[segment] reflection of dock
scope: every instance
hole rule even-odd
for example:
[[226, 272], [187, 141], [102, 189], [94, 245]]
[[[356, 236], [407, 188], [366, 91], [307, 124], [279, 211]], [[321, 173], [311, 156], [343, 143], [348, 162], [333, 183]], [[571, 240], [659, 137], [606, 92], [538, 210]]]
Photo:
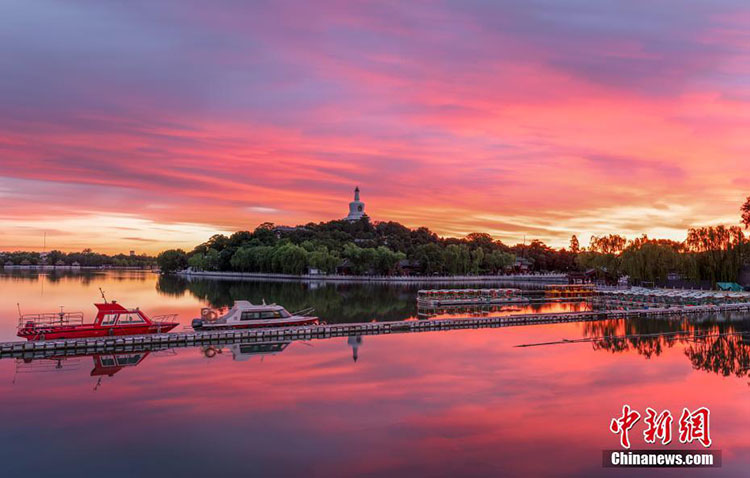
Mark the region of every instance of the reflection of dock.
[[136, 367], [150, 354], [156, 354], [160, 352], [145, 349], [137, 352], [123, 353], [100, 353], [86, 354], [67, 351], [41, 356], [37, 353], [30, 355], [26, 354], [21, 358], [16, 358], [16, 376], [20, 374], [27, 374], [72, 372], [80, 369], [82, 365], [82, 360], [90, 356], [93, 360], [94, 366], [89, 375], [93, 377], [97, 377], [98, 381], [94, 389], [98, 389], [101, 385], [103, 377], [111, 377], [125, 368]]
[[736, 312], [745, 313], [750, 312], [750, 303], [713, 306], [677, 307], [606, 311], [587, 311], [583, 312], [514, 314], [503, 316], [387, 322], [318, 325], [297, 327], [199, 332], [185, 332], [139, 336], [102, 337], [98, 338], [48, 341], [0, 343], [0, 357], [47, 357], [61, 355], [92, 354], [113, 351], [123, 352], [208, 345], [227, 345], [240, 342], [279, 342], [340, 337], [431, 331], [477, 328], [488, 328], [512, 326], [636, 318], [662, 318], [703, 317]]
[[483, 302], [437, 305], [433, 304], [417, 303], [417, 316], [421, 319], [447, 314], [475, 317], [480, 317], [489, 315], [493, 313], [520, 312], [525, 307], [553, 304], [565, 304], [588, 303], [591, 298], [583, 297], [566, 297], [550, 298], [542, 297], [540, 298], [528, 298], [520, 302]]
[[520, 290], [511, 288], [493, 289], [441, 289], [419, 290], [417, 294], [417, 302], [420, 307], [434, 307], [449, 306], [472, 305], [499, 305], [524, 304], [528, 303], [528, 299], [520, 296]]
[[423, 307], [419, 306], [417, 310], [417, 318], [423, 320], [429, 319], [441, 315], [448, 315], [466, 317], [485, 317], [494, 314], [502, 313], [507, 315], [513, 312], [519, 312], [523, 309], [515, 305], [492, 305], [457, 305], [434, 307]]
[[54, 373], [75, 371], [81, 368], [81, 357], [50, 357], [36, 360], [17, 358], [15, 372], [18, 374], [31, 374], [55, 372]]

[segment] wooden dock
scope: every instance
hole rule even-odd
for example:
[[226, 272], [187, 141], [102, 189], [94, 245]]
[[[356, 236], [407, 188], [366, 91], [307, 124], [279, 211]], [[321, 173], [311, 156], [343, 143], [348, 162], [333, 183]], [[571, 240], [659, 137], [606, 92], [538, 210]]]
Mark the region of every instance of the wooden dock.
[[125, 352], [208, 345], [227, 345], [233, 343], [243, 343], [321, 339], [336, 337], [467, 329], [490, 328], [513, 326], [635, 318], [672, 318], [703, 317], [732, 312], [750, 312], [750, 303], [713, 306], [673, 307], [641, 309], [577, 312], [542, 314], [519, 314], [504, 316], [401, 321], [319, 325], [295, 327], [196, 332], [192, 331], [149, 335], [39, 341], [0, 343], [0, 358], [16, 357], [31, 358], [116, 352]]

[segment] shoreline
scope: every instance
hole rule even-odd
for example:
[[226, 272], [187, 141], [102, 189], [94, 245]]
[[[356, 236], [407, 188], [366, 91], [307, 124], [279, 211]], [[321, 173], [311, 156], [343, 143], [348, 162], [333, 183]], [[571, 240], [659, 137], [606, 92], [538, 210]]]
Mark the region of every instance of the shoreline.
[[181, 277], [192, 278], [228, 279], [241, 280], [255, 280], [260, 279], [306, 281], [315, 282], [372, 282], [395, 283], [475, 283], [486, 282], [490, 283], [505, 282], [567, 283], [567, 275], [562, 273], [538, 274], [531, 274], [468, 276], [372, 276], [338, 275], [334, 274], [328, 275], [258, 273], [227, 272], [211, 271], [178, 271], [173, 274]]
[[100, 271], [115, 270], [138, 271], [152, 272], [156, 270], [152, 268], [145, 268], [130, 266], [77, 266], [67, 265], [63, 266], [49, 265], [5, 265], [0, 266], [0, 270], [13, 271], [93, 271], [102, 270]]

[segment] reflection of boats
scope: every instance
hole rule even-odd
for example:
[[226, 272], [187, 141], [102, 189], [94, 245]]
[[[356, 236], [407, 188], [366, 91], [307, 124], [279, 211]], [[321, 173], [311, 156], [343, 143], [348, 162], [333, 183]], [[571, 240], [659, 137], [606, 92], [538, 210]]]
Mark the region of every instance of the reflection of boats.
[[418, 308], [417, 317], [425, 319], [440, 316], [482, 317], [490, 314], [520, 312], [524, 309], [517, 306], [526, 304], [486, 304], [450, 305], [434, 306], [418, 304]]
[[527, 303], [528, 300], [520, 295], [520, 290], [505, 288], [503, 289], [449, 289], [419, 290], [417, 296], [418, 305], [423, 306], [434, 306], [486, 304], [508, 304]]
[[168, 332], [179, 324], [174, 321], [176, 314], [161, 316], [150, 318], [143, 312], [138, 309], [126, 309], [116, 301], [95, 304], [98, 311], [93, 323], [83, 323], [83, 313], [77, 312], [67, 312], [20, 315], [17, 335], [30, 341], [37, 340], [63, 339], [108, 336], [137, 335]]
[[78, 370], [81, 366], [81, 356], [73, 357], [56, 357], [32, 359], [30, 358], [17, 358], [15, 364], [15, 370], [16, 374], [32, 374], [52, 372], [66, 372]]
[[81, 361], [86, 357], [92, 357], [94, 366], [90, 373], [91, 377], [101, 377], [106, 376], [111, 377], [123, 369], [139, 365], [152, 352], [146, 351], [141, 352], [61, 356], [53, 356], [45, 358], [16, 359], [16, 374], [33, 374], [49, 372], [62, 372], [78, 370], [81, 366]]
[[233, 307], [226, 313], [222, 315], [217, 310], [210, 308], [201, 308], [201, 318], [197, 318], [192, 321], [192, 325], [195, 330], [237, 329], [250, 328], [309, 325], [318, 323], [318, 318], [302, 315], [292, 315], [282, 306], [275, 304], [269, 304], [255, 305], [247, 301], [240, 300], [235, 302]]
[[121, 370], [126, 367], [134, 367], [141, 363], [150, 353], [149, 351], [135, 353], [96, 355], [93, 356], [94, 362], [94, 368], [91, 372], [91, 376], [103, 376], [105, 375], [110, 377]]
[[244, 361], [250, 359], [251, 357], [263, 355], [272, 355], [284, 351], [291, 342], [269, 342], [265, 343], [241, 343], [228, 346], [228, 348], [232, 353], [234, 361]]
[[[285, 350], [287, 346], [291, 343], [290, 341], [282, 342], [252, 342], [232, 344], [227, 347], [232, 354], [234, 361], [245, 361], [255, 356], [274, 355]], [[222, 347], [208, 346], [202, 348], [203, 354], [208, 358], [212, 358], [218, 354], [224, 353]]]
[[593, 284], [549, 284], [544, 287], [546, 297], [582, 297], [595, 295], [596, 291], [596, 286]]

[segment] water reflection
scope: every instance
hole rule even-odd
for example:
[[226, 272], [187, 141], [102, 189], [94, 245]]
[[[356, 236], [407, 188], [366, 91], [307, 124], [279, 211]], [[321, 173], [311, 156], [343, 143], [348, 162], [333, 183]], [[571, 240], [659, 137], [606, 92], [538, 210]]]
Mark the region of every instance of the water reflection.
[[541, 302], [537, 301], [525, 304], [509, 305], [494, 305], [488, 304], [418, 307], [417, 317], [421, 319], [433, 319], [463, 317], [474, 317], [505, 316], [513, 314], [546, 314], [570, 312], [581, 312], [593, 310], [591, 304], [583, 299], [579, 301], [553, 301]]
[[282, 305], [291, 312], [311, 307], [315, 308], [315, 314], [330, 323], [356, 322], [374, 320], [382, 321], [401, 320], [416, 315], [416, 292], [419, 287], [412, 285], [392, 285], [288, 282], [239, 281], [200, 279], [187, 280], [176, 276], [160, 276], [157, 285], [157, 291], [162, 294], [180, 298], [186, 293], [215, 307], [229, 307], [237, 300], [248, 300], [253, 303], [272, 302]]
[[[313, 307], [317, 316], [329, 323], [343, 323], [373, 321], [392, 321], [419, 318], [438, 318], [452, 316], [465, 316], [506, 315], [510, 313], [535, 313], [591, 310], [591, 305], [583, 301], [549, 302], [536, 302], [520, 305], [489, 305], [418, 308], [416, 298], [417, 290], [428, 286], [417, 284], [358, 283], [331, 283], [275, 281], [245, 281], [192, 278], [188, 279], [177, 276], [160, 276], [156, 285], [157, 292], [166, 296], [179, 298], [188, 294], [215, 307], [229, 307], [237, 300], [248, 300], [253, 303], [272, 302], [283, 305], [289, 312]], [[540, 284], [513, 284], [519, 287], [538, 289]], [[452, 286], [456, 288], [469, 288], [487, 284], [466, 284]]]
[[14, 384], [20, 374], [31, 376], [42, 374], [73, 372], [81, 369], [89, 359], [93, 359], [93, 367], [89, 373], [91, 377], [98, 378], [93, 390], [97, 391], [102, 384], [102, 378], [110, 378], [124, 369], [132, 369], [139, 365], [151, 354], [156, 352], [146, 350], [137, 352], [121, 353], [87, 354], [64, 356], [53, 356], [46, 358], [15, 358], [15, 367]]
[[[743, 333], [750, 325], [747, 316], [697, 322], [649, 319], [556, 324], [311, 340], [245, 350], [230, 343], [217, 344], [210, 359], [200, 347], [160, 351], [132, 350], [99, 355], [110, 359], [97, 365], [95, 355], [28, 360], [0, 360], [0, 458], [5, 476], [92, 476], [104, 474], [111, 478], [139, 476], [369, 476], [374, 477], [601, 476], [601, 449], [617, 447], [617, 437], [607, 430], [609, 422], [626, 402], [635, 408], [677, 409], [704, 406], [711, 408], [713, 440], [723, 453], [723, 468], [709, 471], [711, 476], [742, 477], [750, 466], [750, 413], [747, 382], [748, 341]], [[327, 315], [352, 321], [415, 318], [414, 287], [330, 284], [316, 287], [302, 284], [204, 284], [199, 287], [219, 292], [197, 296], [186, 286], [173, 287], [149, 273], [127, 280], [113, 273], [96, 275], [85, 282], [70, 276], [54, 282], [0, 276], [0, 309], [5, 341], [15, 325], [15, 303], [46, 310], [63, 304], [72, 310], [86, 310], [98, 297], [98, 286], [123, 303], [141, 306], [151, 314], [179, 312], [187, 324], [203, 305], [224, 305], [243, 298], [281, 302], [290, 307], [321, 306]], [[565, 337], [588, 343], [515, 349], [516, 344], [559, 341]], [[44, 365], [50, 372], [15, 376], [15, 364]], [[44, 448], [44, 460], [18, 460], [39, 446]], [[662, 469], [641, 469], [638, 476], [664, 476]], [[325, 301], [332, 292], [333, 307], [309, 303]], [[95, 368], [105, 373], [92, 377]]]
[[152, 271], [132, 270], [105, 270], [101, 269], [95, 270], [86, 269], [78, 270], [12, 270], [2, 270], [0, 273], [3, 281], [12, 282], [22, 282], [37, 283], [41, 282], [58, 283], [69, 281], [85, 285], [99, 281], [106, 277], [108, 281], [121, 282], [148, 282], [154, 275]]
[[[519, 345], [523, 347], [542, 345], [565, 345], [583, 342], [591, 342], [593, 351], [617, 354], [634, 353], [649, 359], [661, 356], [666, 350], [681, 345], [694, 368], [725, 376], [745, 377], [750, 375], [750, 324], [746, 321], [731, 323], [696, 323], [685, 320], [619, 319], [581, 323], [582, 337], [552, 342]], [[94, 366], [90, 373], [92, 377], [106, 376], [111, 377], [125, 368], [135, 368], [152, 353], [176, 355], [176, 349], [153, 351], [145, 349], [124, 353], [118, 352], [68, 356], [30, 357], [16, 360], [16, 373], [63, 372], [79, 367], [82, 358], [89, 357], [93, 359]], [[283, 352], [291, 345], [292, 341], [249, 341], [245, 340], [198, 347], [204, 359], [211, 360], [223, 355], [231, 355], [232, 361], [242, 362], [257, 358], [262, 362], [264, 357], [276, 355]], [[362, 335], [353, 335], [346, 338], [353, 362], [357, 362], [363, 342]], [[313, 347], [315, 342], [297, 341], [295, 343]], [[531, 328], [542, 328], [544, 325], [532, 325]]]
[[359, 354], [359, 349], [362, 345], [363, 339], [361, 335], [357, 335], [355, 336], [349, 336], [347, 339], [347, 343], [352, 349], [352, 358], [354, 362], [357, 362]]
[[710, 341], [697, 342], [690, 345], [685, 349], [685, 353], [690, 359], [694, 368], [708, 371], [725, 376], [733, 375], [739, 377], [746, 377], [750, 375], [750, 336], [746, 330], [742, 335], [736, 334], [728, 334], [719, 336], [716, 340]]
[[267, 355], [275, 355], [285, 350], [291, 343], [289, 340], [284, 342], [263, 342], [239, 343], [231, 344], [226, 347], [211, 345], [201, 347], [201, 351], [206, 358], [211, 359], [218, 355], [223, 354], [227, 351], [231, 353], [233, 361], [247, 361], [253, 358], [258, 357], [262, 358]]
[[618, 353], [634, 352], [646, 358], [659, 357], [665, 350], [680, 344], [684, 346], [684, 352], [695, 369], [702, 370], [726, 376], [746, 377], [750, 375], [750, 323], [746, 320], [697, 322], [685, 320], [658, 320], [642, 319], [608, 320], [586, 323], [584, 327], [584, 336], [591, 339], [594, 350]]

